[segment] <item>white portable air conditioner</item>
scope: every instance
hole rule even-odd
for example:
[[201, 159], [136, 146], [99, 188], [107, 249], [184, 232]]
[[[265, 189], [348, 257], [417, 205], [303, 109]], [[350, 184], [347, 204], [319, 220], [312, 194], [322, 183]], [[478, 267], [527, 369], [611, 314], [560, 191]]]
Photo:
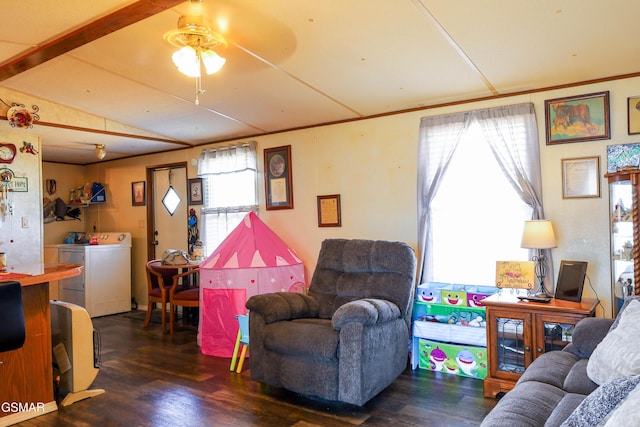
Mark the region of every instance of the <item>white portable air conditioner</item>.
[[105, 393], [102, 389], [88, 390], [89, 386], [93, 383], [99, 371], [98, 367], [99, 351], [99, 339], [93, 328], [93, 323], [85, 308], [71, 303], [59, 301], [50, 301], [51, 315], [51, 330], [54, 361], [59, 369], [53, 370], [60, 374], [59, 387], [62, 393], [67, 393], [61, 403], [63, 407], [78, 401]]

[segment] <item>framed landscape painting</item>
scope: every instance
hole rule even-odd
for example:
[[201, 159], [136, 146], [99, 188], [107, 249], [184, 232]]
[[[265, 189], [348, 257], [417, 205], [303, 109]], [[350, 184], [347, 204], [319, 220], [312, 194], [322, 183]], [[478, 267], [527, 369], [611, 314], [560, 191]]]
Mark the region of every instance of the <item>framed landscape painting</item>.
[[548, 145], [594, 140], [610, 139], [610, 120], [609, 91], [597, 93], [554, 99], [545, 101], [546, 142]]

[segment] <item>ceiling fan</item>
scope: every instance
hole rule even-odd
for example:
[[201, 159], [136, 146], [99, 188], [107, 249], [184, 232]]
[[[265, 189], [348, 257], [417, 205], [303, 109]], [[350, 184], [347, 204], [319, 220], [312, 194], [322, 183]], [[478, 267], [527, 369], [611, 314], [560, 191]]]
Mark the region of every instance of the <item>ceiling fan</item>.
[[180, 72], [195, 79], [196, 89], [195, 104], [199, 106], [199, 95], [205, 92], [201, 85], [202, 70], [203, 66], [208, 76], [217, 72], [226, 64], [226, 59], [215, 52], [214, 48], [227, 46], [227, 42], [223, 36], [212, 29], [210, 21], [202, 15], [201, 0], [191, 0], [192, 8], [196, 13], [182, 16], [178, 19], [177, 28], [166, 32], [163, 37], [170, 45], [181, 48], [172, 55], [173, 62]]

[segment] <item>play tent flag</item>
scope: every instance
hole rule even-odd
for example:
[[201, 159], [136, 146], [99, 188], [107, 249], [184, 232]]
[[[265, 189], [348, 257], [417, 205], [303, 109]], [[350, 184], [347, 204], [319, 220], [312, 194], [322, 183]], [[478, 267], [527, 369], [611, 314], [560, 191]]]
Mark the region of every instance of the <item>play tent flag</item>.
[[305, 292], [304, 263], [285, 242], [251, 211], [207, 259], [200, 264], [200, 324], [199, 339], [202, 353], [222, 357], [231, 357], [235, 343], [238, 326], [235, 315], [246, 313], [245, 304], [247, 299], [254, 295], [282, 291]]

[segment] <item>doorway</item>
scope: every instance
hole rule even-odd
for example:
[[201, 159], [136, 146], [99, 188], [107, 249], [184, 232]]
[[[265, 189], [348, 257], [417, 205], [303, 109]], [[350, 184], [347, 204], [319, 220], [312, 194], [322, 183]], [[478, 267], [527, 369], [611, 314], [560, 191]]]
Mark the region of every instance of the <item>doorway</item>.
[[148, 259], [160, 259], [166, 249], [177, 249], [188, 252], [188, 204], [187, 181], [187, 162], [181, 163], [156, 166], [147, 168], [147, 180], [149, 187], [147, 194], [147, 225]]

